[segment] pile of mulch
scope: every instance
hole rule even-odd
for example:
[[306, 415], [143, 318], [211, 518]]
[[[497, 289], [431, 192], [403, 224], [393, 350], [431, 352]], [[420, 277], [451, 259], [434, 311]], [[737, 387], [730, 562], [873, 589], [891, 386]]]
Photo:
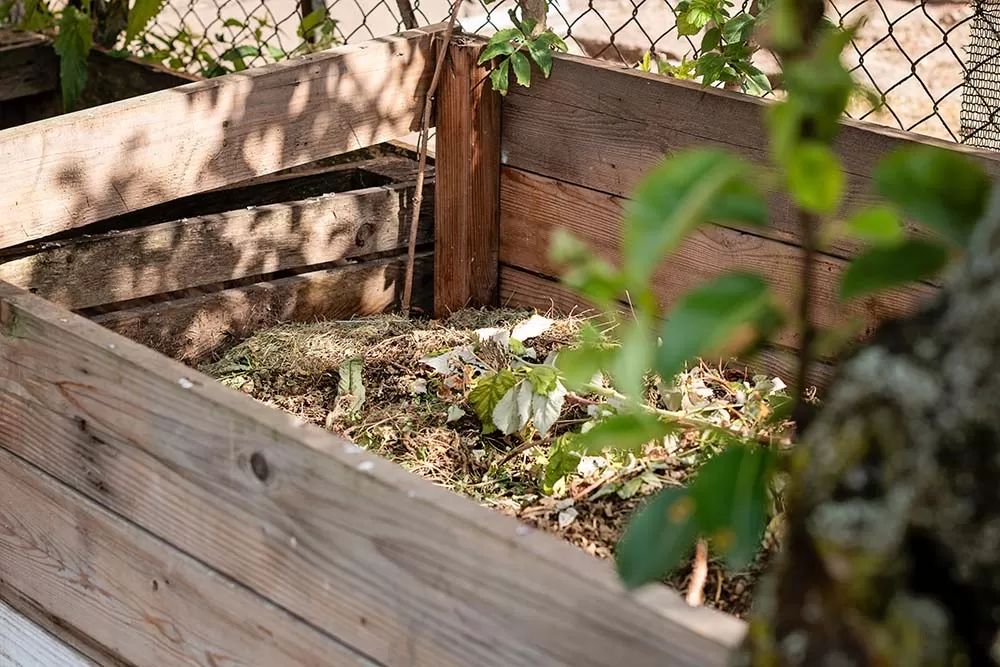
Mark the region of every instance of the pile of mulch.
[[[524, 444], [517, 435], [483, 434], [481, 424], [461, 393], [447, 387], [424, 360], [471, 343], [482, 328], [512, 328], [531, 314], [507, 310], [466, 310], [441, 321], [415, 321], [389, 315], [341, 321], [283, 325], [257, 333], [202, 370], [265, 403], [339, 433], [427, 479], [562, 538], [597, 557], [609, 559], [629, 517], [646, 497], [665, 486], [682, 485], [713, 448], [698, 433], [678, 438], [669, 446], [648, 447], [642, 456], [620, 453], [584, 458], [576, 472], [566, 476], [547, 496], [541, 487], [549, 439]], [[704, 415], [717, 415], [722, 426], [743, 419], [753, 430], [767, 407], [766, 391], [776, 391], [773, 379], [749, 377], [739, 369], [721, 369], [699, 366], [677, 377], [676, 399]], [[768, 539], [756, 562], [744, 572], [725, 572], [718, 563], [710, 562], [704, 593], [705, 603], [742, 618], [749, 609], [753, 582], [777, 544]], [[576, 342], [582, 318], [555, 318], [543, 333], [529, 341], [538, 359]], [[586, 399], [577, 403], [568, 402], [551, 436], [577, 428], [589, 418]], [[357, 390], [346, 396], [341, 375], [352, 365], [360, 368], [364, 400], [359, 404]], [[669, 584], [686, 591], [691, 568], [688, 564], [669, 577]]]

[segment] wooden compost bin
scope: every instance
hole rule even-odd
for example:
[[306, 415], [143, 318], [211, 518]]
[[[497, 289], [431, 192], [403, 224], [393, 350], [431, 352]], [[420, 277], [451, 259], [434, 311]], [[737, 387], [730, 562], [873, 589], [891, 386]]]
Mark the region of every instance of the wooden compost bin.
[[[0, 450], [0, 646], [22, 664], [244, 665], [601, 666], [722, 665], [745, 629], [740, 621], [707, 609], [690, 609], [663, 586], [626, 594], [607, 564], [406, 472], [337, 436], [270, 409], [139, 343], [191, 360], [273, 321], [374, 313], [395, 307], [401, 281], [414, 177], [412, 160], [390, 156], [339, 166], [324, 161], [410, 134], [419, 122], [443, 27], [434, 26], [267, 67], [184, 86], [0, 132]], [[468, 305], [579, 306], [578, 300], [558, 285], [544, 249], [551, 229], [566, 226], [612, 259], [618, 254], [621, 198], [662, 154], [693, 145], [721, 145], [763, 162], [765, 142], [758, 100], [571, 58], [559, 58], [552, 77], [500, 99], [480, 82], [485, 71], [475, 65], [478, 42], [453, 43], [437, 97], [436, 197], [425, 206], [417, 251], [417, 300], [441, 313]], [[738, 266], [762, 269], [789, 302], [796, 291], [797, 236], [787, 203], [776, 198], [769, 230], [708, 227], [665, 263], [655, 280], [664, 305], [708, 275]], [[835, 277], [855, 248], [842, 242], [818, 263], [817, 316], [826, 324], [856, 315], [868, 324], [912, 310], [936, 288], [925, 284], [841, 310], [834, 296]], [[867, 175], [878, 156], [917, 137], [849, 123], [840, 142], [854, 204], [869, 199]], [[781, 373], [797, 340], [785, 333], [760, 362]], [[997, 174], [995, 157], [977, 154]]]

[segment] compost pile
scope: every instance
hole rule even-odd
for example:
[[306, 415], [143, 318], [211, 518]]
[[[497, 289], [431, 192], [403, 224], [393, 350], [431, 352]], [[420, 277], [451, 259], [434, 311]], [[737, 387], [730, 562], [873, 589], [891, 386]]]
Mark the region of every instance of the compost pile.
[[[560, 389], [557, 408], [543, 427], [516, 423], [498, 427], [483, 415], [474, 393], [478, 377], [526, 363], [535, 367], [554, 362], [559, 350], [576, 344], [584, 318], [550, 318], [511, 310], [466, 310], [440, 321], [415, 321], [389, 315], [341, 321], [283, 325], [257, 333], [203, 368], [207, 373], [261, 401], [336, 432], [434, 482], [545, 531], [552, 532], [597, 557], [610, 558], [629, 517], [645, 498], [665, 486], [681, 486], [719, 445], [703, 433], [684, 433], [647, 446], [642, 452], [612, 452], [572, 457], [560, 449], [560, 434], [577, 431], [591, 420], [600, 401]], [[701, 365], [682, 374], [668, 387], [651, 384], [648, 402], [682, 408], [729, 429], [735, 427], [763, 439], [780, 437], [788, 426], [768, 418], [784, 386], [777, 378], [749, 377], [743, 369], [720, 369]], [[727, 572], [711, 561], [704, 589], [704, 603], [741, 617], [749, 610], [752, 582], [777, 545], [771, 530], [757, 559], [745, 572]], [[676, 571], [667, 582], [682, 591], [687, 590], [691, 564]]]

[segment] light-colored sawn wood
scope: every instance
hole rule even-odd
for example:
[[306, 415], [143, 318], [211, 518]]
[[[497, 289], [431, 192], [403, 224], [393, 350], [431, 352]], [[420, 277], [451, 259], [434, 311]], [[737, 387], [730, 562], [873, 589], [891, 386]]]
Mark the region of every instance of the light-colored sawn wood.
[[[557, 229], [568, 230], [590, 245], [595, 254], [618, 264], [622, 244], [622, 198], [504, 167], [501, 176], [501, 233], [500, 258], [503, 263], [548, 276], [558, 276], [560, 271], [549, 255], [552, 233]], [[687, 291], [726, 271], [747, 270], [759, 273], [769, 281], [778, 302], [792, 313], [798, 297], [801, 251], [793, 245], [715, 225], [707, 225], [690, 234], [678, 250], [663, 260], [652, 281], [652, 286], [663, 307], [667, 308]], [[838, 295], [839, 276], [847, 264], [846, 260], [819, 253], [814, 264], [815, 280], [813, 311], [816, 324], [825, 328], [857, 322], [862, 336], [870, 334], [879, 323], [914, 312], [936, 294], [936, 288], [921, 283], [843, 304]], [[793, 348], [798, 346], [798, 333], [787, 327], [776, 338], [777, 342]]]
[[[628, 196], [646, 173], [666, 156], [687, 149], [721, 147], [756, 163], [762, 177], [770, 164], [768, 138], [764, 115], [769, 102], [750, 96], [571, 56], [557, 56], [551, 78], [533, 80], [530, 88], [513, 87], [503, 106], [503, 164], [619, 196]], [[844, 210], [849, 211], [879, 201], [870, 178], [876, 163], [888, 153], [903, 146], [932, 145], [962, 152], [980, 161], [991, 175], [1000, 177], [1000, 155], [864, 122], [844, 121], [835, 147], [847, 175]], [[771, 197], [769, 226], [758, 233], [800, 245], [796, 212], [787, 196], [776, 194]], [[859, 245], [850, 239], [836, 239], [830, 250], [842, 258], [856, 251]]]
[[436, 26], [331, 50], [248, 71], [194, 83], [0, 132], [0, 164], [4, 165], [4, 186], [0, 190], [0, 210], [5, 212], [0, 228], [0, 248], [22, 243], [109, 217], [400, 137], [412, 130], [422, 103], [432, 41]]
[[[118, 232], [77, 238], [50, 245], [38, 253], [0, 264], [0, 279], [30, 290], [67, 308], [80, 309], [277, 271], [321, 264], [404, 247], [407, 239], [404, 222], [408, 221], [413, 188], [404, 184], [329, 195], [302, 201], [276, 204], [187, 219]], [[431, 237], [431, 215], [425, 215], [419, 239], [424, 243]]]
[[[0, 449], [0, 519], [6, 528], [0, 534], [0, 576], [70, 626], [83, 629], [93, 640], [133, 664], [178, 667], [193, 665], [266, 665], [270, 667], [313, 665], [344, 665], [374, 667], [370, 660], [300, 621], [113, 514], [9, 453]], [[87, 662], [63, 663], [52, 654], [24, 663], [26, 667], [94, 664]], [[38, 419], [47, 419], [45, 409], [39, 409]]]
[[[208, 356], [224, 345], [246, 337], [257, 331], [280, 322], [303, 322], [378, 314], [387, 310], [399, 302], [404, 264], [400, 258], [394, 257], [305, 273], [289, 277], [101, 314], [94, 317], [95, 322], [169, 356], [194, 363]], [[429, 286], [432, 279], [432, 258], [421, 253], [415, 266], [416, 287], [414, 305], [427, 309], [430, 304]]]
[[468, 666], [566, 665], [705, 666], [725, 664], [727, 649], [740, 639], [744, 627], [734, 619], [706, 609], [690, 609], [674, 594], [655, 586], [637, 597], [626, 594], [608, 566], [549, 535], [537, 533], [362, 451], [350, 443], [263, 406], [183, 366], [11, 286], [0, 283], [0, 446], [213, 568], [385, 665]]
[[44, 666], [63, 667], [101, 667], [96, 663], [90, 660], [62, 642], [0, 599], [0, 665], [7, 667], [40, 667]]

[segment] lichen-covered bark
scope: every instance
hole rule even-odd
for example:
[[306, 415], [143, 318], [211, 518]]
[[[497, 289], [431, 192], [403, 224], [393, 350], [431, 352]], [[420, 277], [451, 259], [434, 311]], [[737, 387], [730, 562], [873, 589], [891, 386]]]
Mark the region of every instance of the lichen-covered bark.
[[969, 254], [938, 302], [917, 318], [889, 326], [873, 342], [844, 364], [822, 410], [806, 432], [795, 459], [786, 538], [782, 558], [756, 595], [757, 607], [739, 664], [760, 666], [933, 665], [1000, 665], [1000, 655], [994, 647], [1000, 622], [1000, 208], [995, 203], [972, 239]]

